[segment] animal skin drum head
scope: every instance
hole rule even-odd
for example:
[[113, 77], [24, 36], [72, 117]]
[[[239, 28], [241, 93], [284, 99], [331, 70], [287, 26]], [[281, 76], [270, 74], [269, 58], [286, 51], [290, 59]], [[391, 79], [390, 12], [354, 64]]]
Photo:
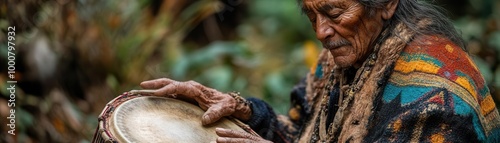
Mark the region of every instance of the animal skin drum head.
[[217, 137], [215, 133], [215, 128], [219, 127], [242, 131], [245, 131], [227, 119], [224, 118], [217, 122], [208, 126], [203, 126], [201, 123], [201, 118], [204, 112], [203, 110], [196, 106], [189, 103], [170, 98], [158, 97], [153, 97], [139, 97], [126, 101], [116, 108], [111, 118], [113, 118], [110, 123], [109, 126], [111, 133], [115, 135], [116, 139], [120, 142], [169, 142], [198, 143], [215, 141]]

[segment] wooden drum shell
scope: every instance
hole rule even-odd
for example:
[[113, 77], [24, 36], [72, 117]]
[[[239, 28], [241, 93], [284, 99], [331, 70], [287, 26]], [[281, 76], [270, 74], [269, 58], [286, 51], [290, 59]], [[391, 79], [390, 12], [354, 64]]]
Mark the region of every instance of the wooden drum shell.
[[137, 94], [126, 92], [109, 102], [99, 116], [99, 123], [92, 142], [96, 143], [131, 142], [207, 142], [214, 141], [218, 137], [215, 133], [215, 128], [218, 127], [248, 132], [254, 135], [258, 135], [246, 125], [238, 120], [231, 117], [224, 118], [208, 126], [201, 125], [201, 117], [204, 112], [201, 108], [192, 104], [172, 98]]

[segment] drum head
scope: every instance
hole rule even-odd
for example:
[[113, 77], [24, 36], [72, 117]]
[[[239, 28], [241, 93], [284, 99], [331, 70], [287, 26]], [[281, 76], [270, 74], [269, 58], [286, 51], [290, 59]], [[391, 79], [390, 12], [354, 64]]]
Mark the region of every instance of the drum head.
[[201, 123], [201, 118], [204, 112], [203, 110], [196, 106], [189, 103], [170, 98], [146, 96], [148, 97], [138, 97], [125, 102], [116, 108], [111, 118], [113, 118], [109, 125], [109, 129], [119, 142], [169, 142], [198, 143], [215, 141], [217, 137], [215, 130], [216, 127], [226, 128], [235, 130], [244, 131], [234, 123], [224, 118], [217, 122], [208, 126], [203, 126]]

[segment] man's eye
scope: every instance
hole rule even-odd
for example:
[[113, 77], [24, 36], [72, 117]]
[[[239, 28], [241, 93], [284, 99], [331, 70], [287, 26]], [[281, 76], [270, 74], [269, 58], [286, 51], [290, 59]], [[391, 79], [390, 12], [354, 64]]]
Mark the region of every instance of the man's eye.
[[329, 17], [333, 19], [337, 18], [342, 14], [342, 10], [340, 9], [333, 9], [335, 10], [331, 10], [331, 11], [327, 13]]
[[329, 14], [329, 17], [333, 19], [337, 18], [342, 14], [338, 13], [334, 13], [336, 14]]

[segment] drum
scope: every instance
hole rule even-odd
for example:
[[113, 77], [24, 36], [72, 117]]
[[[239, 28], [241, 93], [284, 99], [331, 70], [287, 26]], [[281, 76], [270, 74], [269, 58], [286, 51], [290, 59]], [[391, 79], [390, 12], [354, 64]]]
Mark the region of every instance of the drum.
[[172, 98], [138, 94], [127, 92], [109, 102], [98, 118], [99, 124], [94, 135], [93, 141], [98, 143], [107, 142], [169, 142], [198, 143], [215, 141], [217, 137], [214, 129], [218, 127], [248, 132], [258, 136], [253, 130], [243, 123], [231, 117], [224, 118], [208, 126], [201, 125], [201, 118], [204, 112], [201, 108], [192, 104]]

